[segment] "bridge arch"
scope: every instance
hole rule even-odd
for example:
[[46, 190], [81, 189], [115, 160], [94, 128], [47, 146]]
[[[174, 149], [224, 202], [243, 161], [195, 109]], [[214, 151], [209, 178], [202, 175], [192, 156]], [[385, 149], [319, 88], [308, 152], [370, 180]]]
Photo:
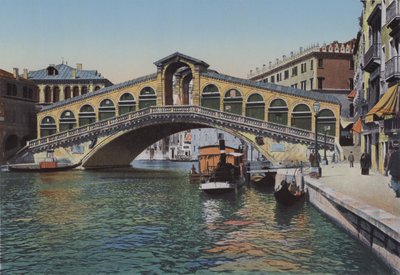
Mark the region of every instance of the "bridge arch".
[[220, 110], [220, 89], [214, 84], [208, 84], [202, 89], [201, 98], [201, 106], [212, 109], [219, 110]]
[[41, 121], [39, 127], [40, 125], [40, 137], [43, 137], [54, 134], [57, 132], [57, 127], [56, 122], [54, 118], [50, 116], [45, 116]]
[[80, 107], [78, 116], [79, 122], [79, 126], [82, 126], [96, 122], [96, 115], [94, 107], [90, 104], [86, 104], [81, 107]]
[[177, 95], [176, 105], [189, 105], [189, 84], [193, 77], [193, 70], [192, 65], [182, 60], [178, 60], [171, 63], [165, 66], [163, 73], [164, 83], [164, 96], [163, 100], [165, 105], [174, 105], [174, 77], [176, 82], [175, 84], [177, 89], [176, 92], [177, 92], [176, 97]]
[[265, 116], [265, 102], [263, 97], [260, 93], [256, 92], [253, 92], [248, 96], [246, 104], [246, 116], [262, 120], [264, 120]]
[[76, 124], [76, 119], [74, 114], [73, 112], [69, 110], [64, 110], [66, 111], [63, 111], [59, 119], [59, 131], [62, 132], [75, 128], [77, 123]]
[[268, 121], [284, 125], [288, 125], [288, 107], [286, 101], [280, 98], [275, 98], [270, 102], [268, 110]]
[[223, 104], [223, 110], [226, 112], [234, 113], [235, 114], [242, 115], [243, 111], [243, 98], [242, 94], [239, 90], [232, 88], [225, 92]]
[[157, 102], [157, 98], [155, 90], [151, 87], [149, 86], [145, 86], [147, 87], [142, 88], [140, 92], [139, 99], [139, 109], [141, 109], [152, 106], [156, 106]]
[[302, 104], [297, 104], [293, 109], [291, 117], [291, 126], [297, 128], [301, 129], [310, 130], [311, 132], [312, 126], [312, 115], [310, 107], [308, 105], [301, 103]]
[[121, 115], [130, 112], [136, 111], [136, 100], [133, 94], [129, 92], [126, 92], [120, 96], [118, 104], [118, 114]]
[[99, 121], [114, 117], [116, 115], [116, 111], [114, 102], [110, 99], [109, 100], [108, 98], [101, 101], [99, 107]]

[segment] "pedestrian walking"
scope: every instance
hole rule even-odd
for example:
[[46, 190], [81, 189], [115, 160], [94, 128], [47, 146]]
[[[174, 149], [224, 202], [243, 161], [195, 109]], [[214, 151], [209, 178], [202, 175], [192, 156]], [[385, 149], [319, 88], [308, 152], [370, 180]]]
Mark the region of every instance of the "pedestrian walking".
[[348, 157], [348, 160], [350, 164], [350, 167], [354, 167], [354, 156], [352, 151], [351, 151]]
[[363, 153], [360, 159], [361, 173], [363, 175], [369, 175], [369, 170], [371, 166], [371, 159], [370, 155], [366, 152], [364, 153]]
[[388, 162], [388, 164], [386, 170], [386, 175], [388, 175], [388, 171], [390, 173], [391, 177], [391, 182], [390, 186], [394, 191], [396, 195], [396, 197], [400, 198], [400, 156], [399, 145], [397, 142], [393, 147], [393, 151]]

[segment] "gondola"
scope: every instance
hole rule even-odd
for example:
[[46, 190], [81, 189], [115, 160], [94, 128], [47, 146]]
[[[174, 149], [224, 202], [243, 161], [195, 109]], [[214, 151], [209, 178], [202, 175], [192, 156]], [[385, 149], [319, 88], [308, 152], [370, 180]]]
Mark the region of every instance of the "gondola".
[[275, 174], [274, 174], [270, 172], [264, 173], [266, 174], [257, 173], [251, 176], [250, 180], [254, 187], [263, 188], [274, 188], [275, 184]]
[[289, 188], [289, 182], [288, 184], [285, 180], [281, 182], [280, 187], [279, 189], [274, 192], [274, 196], [277, 202], [284, 205], [293, 205], [294, 203], [303, 201], [305, 196], [304, 197], [304, 192], [300, 191], [296, 192], [295, 194], [290, 191]]

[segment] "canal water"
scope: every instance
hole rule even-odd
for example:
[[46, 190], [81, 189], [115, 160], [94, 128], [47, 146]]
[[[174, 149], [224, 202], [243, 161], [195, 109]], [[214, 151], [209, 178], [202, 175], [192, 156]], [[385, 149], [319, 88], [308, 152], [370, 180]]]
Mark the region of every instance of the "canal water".
[[108, 273], [133, 274], [201, 274], [234, 272], [238, 274], [297, 274], [301, 273], [346, 274], [389, 274], [389, 270], [383, 265], [365, 248], [308, 204], [288, 208], [277, 205], [272, 194], [251, 188], [246, 188], [226, 196], [212, 197], [199, 191], [197, 185], [190, 185], [187, 175], [192, 163], [154, 162], [135, 162], [132, 169], [92, 171], [73, 171], [54, 173], [0, 173], [1, 209], [1, 274], [85, 274]]

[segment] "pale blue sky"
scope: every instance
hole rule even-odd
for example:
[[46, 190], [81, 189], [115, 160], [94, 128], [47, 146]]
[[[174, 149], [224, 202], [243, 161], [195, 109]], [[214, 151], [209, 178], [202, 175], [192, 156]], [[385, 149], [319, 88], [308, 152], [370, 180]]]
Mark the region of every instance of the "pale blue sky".
[[155, 72], [153, 62], [177, 51], [201, 59], [220, 72], [244, 78], [250, 70], [272, 61], [276, 58], [314, 43], [327, 43], [336, 40], [343, 42], [355, 37], [358, 30], [358, 18], [361, 13], [361, 4], [359, 0], [56, 0], [0, 0], [0, 68], [10, 71], [14, 68], [34, 70], [43, 68], [50, 64], [60, 64], [63, 57], [71, 66], [83, 62], [83, 69], [96, 69], [113, 82], [117, 83]]

